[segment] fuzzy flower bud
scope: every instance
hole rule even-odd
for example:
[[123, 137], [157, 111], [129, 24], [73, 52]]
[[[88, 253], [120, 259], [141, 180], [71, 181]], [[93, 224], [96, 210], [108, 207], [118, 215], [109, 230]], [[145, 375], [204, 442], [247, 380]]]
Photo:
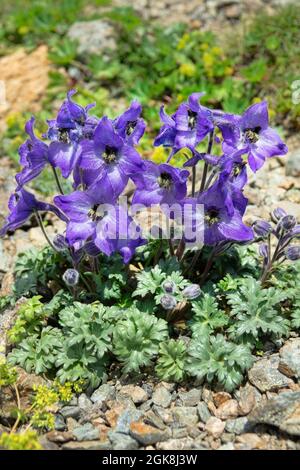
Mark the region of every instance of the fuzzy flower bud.
[[201, 290], [199, 285], [197, 284], [191, 284], [191, 285], [186, 287], [182, 292], [183, 296], [189, 300], [193, 300], [197, 298], [201, 294]]
[[261, 256], [266, 259], [268, 258], [268, 248], [267, 244], [263, 243], [264, 244], [259, 245], [259, 252], [260, 256]]
[[169, 294], [173, 294], [175, 291], [176, 286], [174, 282], [172, 281], [165, 281], [162, 286], [164, 291]]
[[295, 217], [292, 215], [286, 215], [280, 220], [279, 225], [283, 230], [288, 231], [294, 228], [297, 222]]
[[287, 213], [281, 208], [277, 208], [271, 212], [271, 217], [274, 222], [278, 222], [281, 218], [287, 215]]
[[77, 285], [79, 281], [79, 273], [77, 270], [73, 269], [68, 269], [64, 272], [63, 277], [63, 279], [66, 284], [71, 287], [73, 287]]
[[258, 237], [266, 237], [271, 233], [272, 229], [272, 227], [270, 223], [266, 221], [262, 220], [258, 220], [254, 222], [252, 226], [255, 233]]
[[53, 244], [57, 251], [63, 251], [68, 248], [68, 245], [64, 236], [60, 234], [58, 234], [54, 237], [53, 242]]
[[300, 259], [300, 245], [294, 245], [286, 248], [285, 253], [286, 258], [292, 261], [295, 261]]
[[170, 310], [176, 307], [177, 303], [175, 297], [169, 294], [165, 294], [161, 297], [160, 302], [162, 306], [165, 310]]

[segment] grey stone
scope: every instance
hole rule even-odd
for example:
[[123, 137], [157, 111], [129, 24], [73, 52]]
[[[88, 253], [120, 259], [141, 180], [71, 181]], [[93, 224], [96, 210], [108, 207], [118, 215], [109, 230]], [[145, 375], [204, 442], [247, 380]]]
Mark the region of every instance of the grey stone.
[[83, 425], [78, 427], [77, 427], [73, 430], [73, 434], [77, 441], [82, 441], [97, 440], [99, 437], [99, 430], [96, 428], [90, 423], [87, 423]]
[[295, 436], [300, 436], [300, 392], [285, 392], [278, 395], [278, 396], [267, 401], [261, 401], [259, 405], [254, 409], [248, 417], [250, 423], [254, 424], [263, 423], [278, 427], [282, 431]]
[[70, 442], [66, 443], [61, 446], [62, 450], [111, 450], [112, 447], [110, 442], [108, 441], [99, 441], [96, 440], [94, 441]]
[[118, 397], [123, 396], [130, 398], [133, 402], [133, 403], [138, 405], [139, 404], [146, 402], [148, 399], [148, 395], [147, 393], [142, 387], [130, 384], [126, 385], [121, 388], [118, 394]]
[[150, 410], [145, 414], [144, 418], [144, 422], [157, 428], [163, 430], [167, 427], [166, 426], [161, 418], [151, 410]]
[[290, 153], [289, 154], [287, 158], [286, 165], [286, 175], [288, 176], [292, 176], [296, 177], [300, 176], [300, 149], [297, 149], [297, 150]]
[[170, 431], [167, 429], [162, 431], [152, 426], [145, 424], [142, 422], [133, 422], [130, 426], [130, 436], [137, 440], [141, 444], [145, 446], [152, 445], [170, 438]]
[[158, 386], [160, 387], [157, 387], [153, 394], [152, 399], [154, 404], [161, 407], [165, 408], [169, 407], [172, 400], [172, 396], [170, 392], [164, 387], [162, 386]]
[[87, 21], [77, 22], [72, 25], [67, 34], [68, 38], [76, 41], [78, 45], [77, 50], [79, 54], [95, 54], [106, 53], [110, 50], [116, 49], [115, 30], [109, 23], [102, 20], [93, 20], [91, 21]]
[[184, 426], [193, 425], [198, 423], [199, 419], [197, 411], [197, 408], [193, 407], [174, 407], [172, 410], [174, 418], [174, 420], [178, 422], [180, 425]]
[[112, 450], [136, 450], [140, 447], [139, 446], [138, 442], [130, 436], [122, 433], [114, 432], [109, 432], [108, 436], [112, 444]]
[[92, 394], [90, 398], [93, 403], [101, 403], [115, 398], [115, 390], [113, 386], [108, 384], [103, 384]]
[[186, 406], [191, 407], [196, 406], [200, 403], [202, 391], [201, 388], [194, 388], [186, 392], [179, 392], [179, 397], [181, 401], [183, 406]]
[[284, 375], [278, 370], [279, 362], [279, 355], [273, 355], [268, 358], [264, 358], [256, 362], [253, 366], [248, 373], [249, 381], [262, 392], [273, 391], [277, 391], [281, 388], [288, 387], [293, 381]]
[[300, 378], [300, 338], [295, 338], [290, 340], [281, 348], [280, 353], [280, 359], [279, 368], [280, 372], [281, 372], [289, 377], [294, 377], [298, 379]]
[[235, 448], [232, 442], [228, 442], [228, 443], [222, 445], [216, 450], [226, 451], [231, 450], [235, 450]]
[[159, 450], [197, 450], [195, 449], [202, 450], [206, 450], [205, 447], [201, 446], [202, 445], [196, 443], [192, 438], [188, 437], [185, 438], [171, 439], [166, 440], [165, 442], [161, 442], [156, 445], [156, 449]]
[[64, 418], [60, 413], [56, 413], [55, 416], [55, 421], [54, 426], [55, 430], [60, 431], [65, 431], [67, 428], [66, 423]]
[[134, 409], [127, 409], [120, 415], [117, 421], [116, 427], [115, 427], [114, 431], [120, 433], [129, 434], [130, 428], [130, 424], [135, 421], [137, 421], [141, 418], [143, 414], [141, 411]]
[[251, 425], [250, 425], [247, 417], [238, 417], [240, 418], [226, 420], [225, 429], [228, 433], [233, 433], [238, 435], [244, 433], [248, 432], [251, 428]]
[[76, 419], [79, 418], [80, 414], [80, 408], [77, 406], [68, 406], [68, 405], [60, 409], [60, 413], [66, 418], [70, 418], [69, 417]]
[[152, 409], [154, 412], [165, 424], [170, 425], [174, 420], [173, 414], [172, 413], [170, 409], [165, 409], [161, 407], [155, 405], [154, 404]]
[[203, 423], [206, 423], [211, 416], [211, 414], [205, 402], [200, 402], [197, 407], [198, 414], [200, 419]]
[[91, 407], [92, 406], [92, 402], [88, 397], [87, 395], [83, 393], [78, 398], [78, 405], [80, 409], [84, 410]]

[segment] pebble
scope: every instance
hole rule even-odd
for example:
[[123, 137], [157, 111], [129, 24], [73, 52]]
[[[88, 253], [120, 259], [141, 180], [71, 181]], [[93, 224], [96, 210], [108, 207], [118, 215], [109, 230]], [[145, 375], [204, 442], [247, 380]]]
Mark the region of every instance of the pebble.
[[149, 445], [155, 444], [158, 442], [166, 440], [170, 437], [170, 432], [167, 430], [162, 431], [152, 426], [146, 424], [140, 421], [135, 421], [130, 424], [130, 435], [144, 446]]
[[142, 387], [133, 385], [126, 385], [121, 388], [121, 389], [118, 394], [118, 396], [124, 396], [130, 398], [133, 402], [133, 403], [137, 405], [146, 402], [148, 399], [148, 395], [147, 393]]
[[60, 431], [65, 431], [67, 428], [66, 423], [64, 418], [60, 413], [56, 413], [54, 419], [55, 417], [55, 425], [54, 423], [55, 430]]
[[217, 438], [221, 436], [225, 428], [225, 422], [218, 418], [214, 417], [210, 417], [206, 423], [205, 430], [215, 438]]
[[77, 441], [87, 441], [92, 440], [90, 441], [96, 440], [100, 437], [99, 434], [99, 430], [96, 428], [90, 423], [87, 423], [83, 425], [73, 429], [73, 434]]
[[264, 447], [265, 442], [259, 435], [252, 433], [246, 433], [239, 436], [238, 435], [236, 441], [239, 443], [244, 444], [249, 450], [254, 449], [263, 449]]
[[300, 175], [300, 148], [290, 153], [289, 154], [287, 158], [286, 167], [286, 175], [289, 176], [299, 177]]
[[138, 410], [127, 409], [120, 415], [117, 421], [117, 423], [114, 430], [116, 432], [120, 432], [125, 434], [129, 434], [130, 430], [130, 424], [140, 419], [143, 414], [143, 413]]
[[200, 419], [203, 423], [206, 423], [211, 416], [211, 414], [206, 404], [207, 403], [202, 402], [201, 401], [197, 407], [198, 414]]
[[179, 423], [179, 425], [185, 426], [198, 424], [199, 418], [197, 411], [197, 408], [193, 407], [175, 407], [172, 409], [173, 417], [174, 415], [174, 420]]
[[122, 433], [114, 432], [109, 432], [108, 436], [112, 445], [112, 450], [120, 450], [124, 451], [129, 450], [136, 450], [140, 447], [137, 441], [128, 435]]
[[246, 432], [251, 427], [247, 418], [248, 417], [241, 417], [234, 419], [230, 419], [226, 421], [225, 428], [227, 432], [236, 434], [238, 435]]
[[77, 406], [65, 406], [60, 409], [60, 413], [66, 418], [71, 418], [75, 419], [79, 418], [80, 414], [80, 408]]
[[153, 403], [158, 406], [165, 408], [168, 408], [170, 405], [172, 400], [172, 396], [170, 392], [163, 386], [158, 386], [155, 390], [152, 396]]
[[213, 394], [213, 400], [214, 404], [217, 408], [227, 401], [231, 399], [231, 395], [229, 393], [225, 392], [218, 392]]
[[73, 434], [73, 433], [69, 431], [63, 432], [53, 430], [49, 432], [45, 435], [48, 440], [52, 442], [59, 443], [63, 443], [68, 442], [74, 439]]
[[256, 389], [252, 386], [250, 384], [246, 384], [245, 387], [240, 388], [240, 392], [238, 404], [239, 408], [239, 412], [241, 415], [245, 415], [249, 414], [256, 404]]
[[97, 440], [93, 441], [88, 441], [76, 442], [72, 441], [64, 444], [61, 446], [62, 450], [110, 450], [112, 446], [111, 445], [109, 441], [104, 441], [104, 442]]
[[289, 386], [293, 381], [284, 375], [278, 370], [279, 362], [279, 355], [273, 355], [268, 358], [264, 358], [256, 362], [253, 366], [248, 373], [249, 381], [262, 392], [271, 391], [277, 391], [281, 388]]
[[201, 399], [202, 390], [200, 387], [199, 389], [195, 388], [185, 392], [179, 392], [178, 396], [183, 406], [191, 407], [196, 406], [198, 405]]
[[300, 380], [300, 338], [295, 338], [286, 342], [286, 344], [281, 348], [279, 353], [280, 355], [279, 370], [284, 374], [289, 377], [294, 377]]
[[220, 419], [225, 420], [235, 418], [238, 416], [239, 412], [238, 406], [238, 402], [237, 401], [233, 399], [229, 399], [221, 404], [217, 409], [215, 413], [215, 416]]
[[115, 390], [113, 386], [109, 384], [103, 384], [97, 389], [93, 393], [90, 398], [93, 403], [100, 403], [105, 402], [109, 400], [113, 400], [115, 397]]
[[80, 409], [84, 409], [83, 410], [92, 406], [92, 402], [88, 397], [87, 395], [83, 393], [78, 398], [78, 405]]

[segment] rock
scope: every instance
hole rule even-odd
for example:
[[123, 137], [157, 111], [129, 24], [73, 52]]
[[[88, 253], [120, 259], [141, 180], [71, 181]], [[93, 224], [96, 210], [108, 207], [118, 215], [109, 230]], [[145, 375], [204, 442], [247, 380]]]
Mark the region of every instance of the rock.
[[73, 434], [73, 433], [68, 431], [64, 432], [55, 431], [51, 431], [46, 434], [46, 437], [48, 440], [49, 441], [57, 443], [63, 443], [68, 442], [74, 439]]
[[65, 431], [67, 428], [64, 417], [59, 413], [56, 413], [55, 416], [55, 430], [58, 431]]
[[[0, 112], [1, 118], [10, 115], [25, 112], [36, 112], [40, 110], [42, 101], [45, 96], [48, 85], [49, 64], [48, 57], [48, 49], [46, 45], [42, 45], [29, 54], [22, 48], [11, 54], [0, 58], [1, 79], [5, 84], [5, 94], [6, 100], [1, 100], [0, 107]], [[2, 132], [5, 128], [4, 120], [0, 119], [0, 131]]]
[[87, 395], [83, 393], [78, 398], [78, 405], [81, 410], [84, 410], [91, 407], [93, 405], [91, 400], [89, 399]]
[[253, 449], [263, 449], [266, 447], [266, 443], [261, 437], [256, 434], [252, 433], [245, 433], [237, 437], [236, 441], [246, 446], [246, 448], [250, 450]]
[[206, 423], [211, 416], [211, 414], [205, 402], [200, 402], [198, 406], [197, 407], [198, 414], [200, 419], [203, 423]]
[[210, 417], [206, 423], [205, 430], [215, 438], [217, 438], [221, 436], [225, 428], [225, 424], [221, 419], [214, 417]]
[[128, 435], [126, 435], [122, 433], [110, 432], [109, 434], [109, 438], [112, 444], [112, 450], [136, 450], [140, 447], [137, 441]]
[[46, 435], [41, 435], [39, 439], [39, 443], [43, 449], [44, 450], [58, 450], [60, 449], [58, 445], [55, 443], [48, 440], [45, 436]]
[[179, 392], [179, 398], [181, 401], [183, 406], [191, 407], [196, 406], [200, 403], [202, 391], [201, 388], [194, 388], [186, 392]]
[[213, 400], [214, 404], [217, 408], [227, 401], [231, 399], [231, 395], [229, 393], [225, 392], [217, 392], [213, 394]]
[[251, 425], [249, 423], [248, 419], [245, 417], [239, 417], [239, 418], [227, 420], [225, 427], [226, 431], [230, 433], [233, 433], [238, 435], [246, 432], [251, 429]]
[[148, 400], [148, 395], [147, 393], [142, 387], [133, 385], [126, 385], [121, 388], [119, 395], [123, 395], [123, 396], [131, 398], [134, 404], [140, 404]]
[[295, 436], [300, 436], [300, 392], [286, 392], [280, 394], [276, 397], [269, 400], [261, 402], [250, 414], [248, 417], [250, 423], [254, 424], [263, 423], [278, 427], [282, 431]]
[[111, 445], [109, 441], [101, 442], [103, 441], [96, 440], [95, 441], [71, 442], [66, 443], [62, 445], [62, 450], [110, 450], [112, 446]]
[[109, 400], [113, 400], [115, 397], [115, 390], [113, 386], [108, 384], [102, 384], [98, 389], [94, 391], [90, 398], [93, 403], [97, 403], [97, 404], [105, 402]]
[[231, 399], [222, 403], [218, 408], [215, 413], [215, 416], [220, 419], [225, 420], [235, 418], [238, 416], [238, 403], [235, 399]]
[[172, 431], [172, 437], [175, 439], [179, 439], [187, 437], [189, 434], [187, 428], [174, 428]]
[[199, 419], [197, 411], [197, 408], [193, 407], [173, 407], [172, 411], [174, 418], [175, 422], [176, 421], [182, 426], [194, 425], [198, 423]]
[[297, 149], [297, 150], [290, 153], [289, 154], [286, 161], [286, 175], [288, 176], [292, 176], [296, 177], [300, 176], [300, 149]]
[[198, 446], [192, 438], [186, 437], [188, 438], [169, 439], [163, 442], [159, 442], [156, 446], [157, 451], [158, 450], [197, 450], [195, 449], [203, 450], [207, 450], [199, 445]]
[[152, 409], [157, 416], [167, 425], [170, 425], [172, 422], [173, 424], [174, 419], [173, 415], [170, 409], [165, 409], [161, 407], [154, 405]]
[[148, 424], [158, 428], [159, 429], [163, 430], [167, 427], [166, 426], [161, 418], [155, 414], [152, 410], [150, 410], [145, 414], [144, 419], [145, 424]]
[[117, 421], [114, 431], [126, 434], [129, 434], [130, 430], [130, 426], [132, 422], [136, 422], [137, 421], [141, 418], [143, 414], [138, 410], [127, 409], [120, 415]]
[[264, 358], [256, 362], [253, 366], [248, 373], [249, 381], [255, 386], [262, 392], [271, 391], [277, 391], [282, 388], [287, 387], [292, 383], [292, 380], [288, 378], [284, 375], [278, 370], [279, 362], [279, 355], [273, 355], [268, 358]]
[[170, 392], [164, 387], [162, 386], [158, 386], [160, 387], [157, 387], [153, 394], [152, 399], [154, 404], [161, 407], [166, 408], [170, 406], [172, 400], [172, 396]]
[[130, 424], [130, 435], [144, 446], [149, 445], [155, 444], [158, 442], [163, 441], [169, 438], [170, 436], [168, 431], [162, 431], [152, 426], [147, 425], [140, 421], [135, 421]]
[[245, 415], [249, 414], [256, 404], [256, 389], [252, 386], [250, 384], [246, 384], [246, 386], [241, 388], [240, 391], [240, 395], [238, 404], [239, 406], [239, 411], [241, 415]]
[[80, 414], [80, 408], [77, 406], [69, 406], [67, 405], [60, 409], [60, 413], [66, 418], [70, 418], [69, 417], [76, 419], [79, 418]]
[[77, 49], [78, 53], [83, 55], [88, 54], [100, 54], [106, 53], [110, 50], [116, 50], [115, 30], [110, 24], [102, 20], [93, 20], [91, 21], [87, 21], [77, 22], [72, 25], [67, 34], [70, 39], [76, 41], [78, 45]]
[[279, 368], [280, 372], [289, 377], [294, 377], [300, 380], [300, 338], [295, 338], [290, 340], [281, 348], [279, 353], [280, 357]]
[[[23, 296], [16, 304], [14, 308], [10, 309], [6, 309], [3, 313], [0, 314], [0, 359], [2, 356], [4, 360], [8, 351], [8, 346], [9, 342], [7, 336], [8, 331], [11, 329], [17, 317], [19, 308], [26, 300]], [[23, 372], [28, 375], [25, 371]]]
[[66, 425], [68, 430], [71, 431], [77, 427], [78, 427], [79, 423], [73, 418], [71, 417], [67, 417], [66, 420]]
[[229, 450], [235, 450], [235, 448], [232, 442], [227, 442], [229, 443], [224, 444], [217, 449], [218, 450], [226, 451]]
[[99, 434], [99, 430], [96, 428], [90, 423], [87, 423], [83, 425], [73, 429], [73, 434], [77, 441], [87, 441], [92, 440], [90, 441], [96, 440], [100, 437]]

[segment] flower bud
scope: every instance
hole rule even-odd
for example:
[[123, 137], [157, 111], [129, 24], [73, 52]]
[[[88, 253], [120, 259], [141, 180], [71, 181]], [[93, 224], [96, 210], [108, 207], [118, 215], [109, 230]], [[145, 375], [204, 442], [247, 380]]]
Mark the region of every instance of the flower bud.
[[258, 237], [267, 237], [272, 231], [272, 227], [270, 223], [266, 221], [262, 220], [258, 220], [253, 223], [252, 227], [255, 233]]
[[77, 270], [73, 269], [68, 269], [64, 272], [63, 277], [63, 279], [66, 284], [71, 287], [73, 287], [77, 285], [79, 281], [79, 273]]
[[59, 234], [56, 234], [53, 240], [53, 244], [57, 251], [63, 251], [67, 249], [68, 247], [68, 245], [66, 239], [63, 235]]
[[169, 294], [165, 294], [161, 297], [160, 302], [162, 306], [165, 310], [170, 310], [176, 307], [177, 303], [177, 301], [174, 296], [173, 296]]
[[162, 286], [164, 291], [169, 294], [173, 294], [175, 291], [176, 286], [174, 282], [172, 281], [165, 281]]
[[300, 259], [300, 245], [292, 245], [294, 246], [290, 246], [285, 249], [285, 254], [286, 258], [292, 261], [295, 261]]
[[271, 217], [274, 222], [278, 222], [281, 218], [287, 215], [287, 213], [281, 208], [277, 208], [271, 212]]
[[186, 287], [182, 292], [183, 296], [189, 300], [193, 300], [197, 298], [201, 294], [201, 290], [199, 285], [197, 284], [191, 284], [191, 285]]
[[262, 243], [264, 244], [259, 245], [259, 252], [260, 256], [264, 257], [266, 260], [268, 257], [268, 248], [267, 244], [266, 244]]
[[296, 218], [292, 215], [286, 215], [280, 220], [278, 225], [283, 229], [283, 230], [288, 231], [294, 228], [297, 222], [296, 223]]

